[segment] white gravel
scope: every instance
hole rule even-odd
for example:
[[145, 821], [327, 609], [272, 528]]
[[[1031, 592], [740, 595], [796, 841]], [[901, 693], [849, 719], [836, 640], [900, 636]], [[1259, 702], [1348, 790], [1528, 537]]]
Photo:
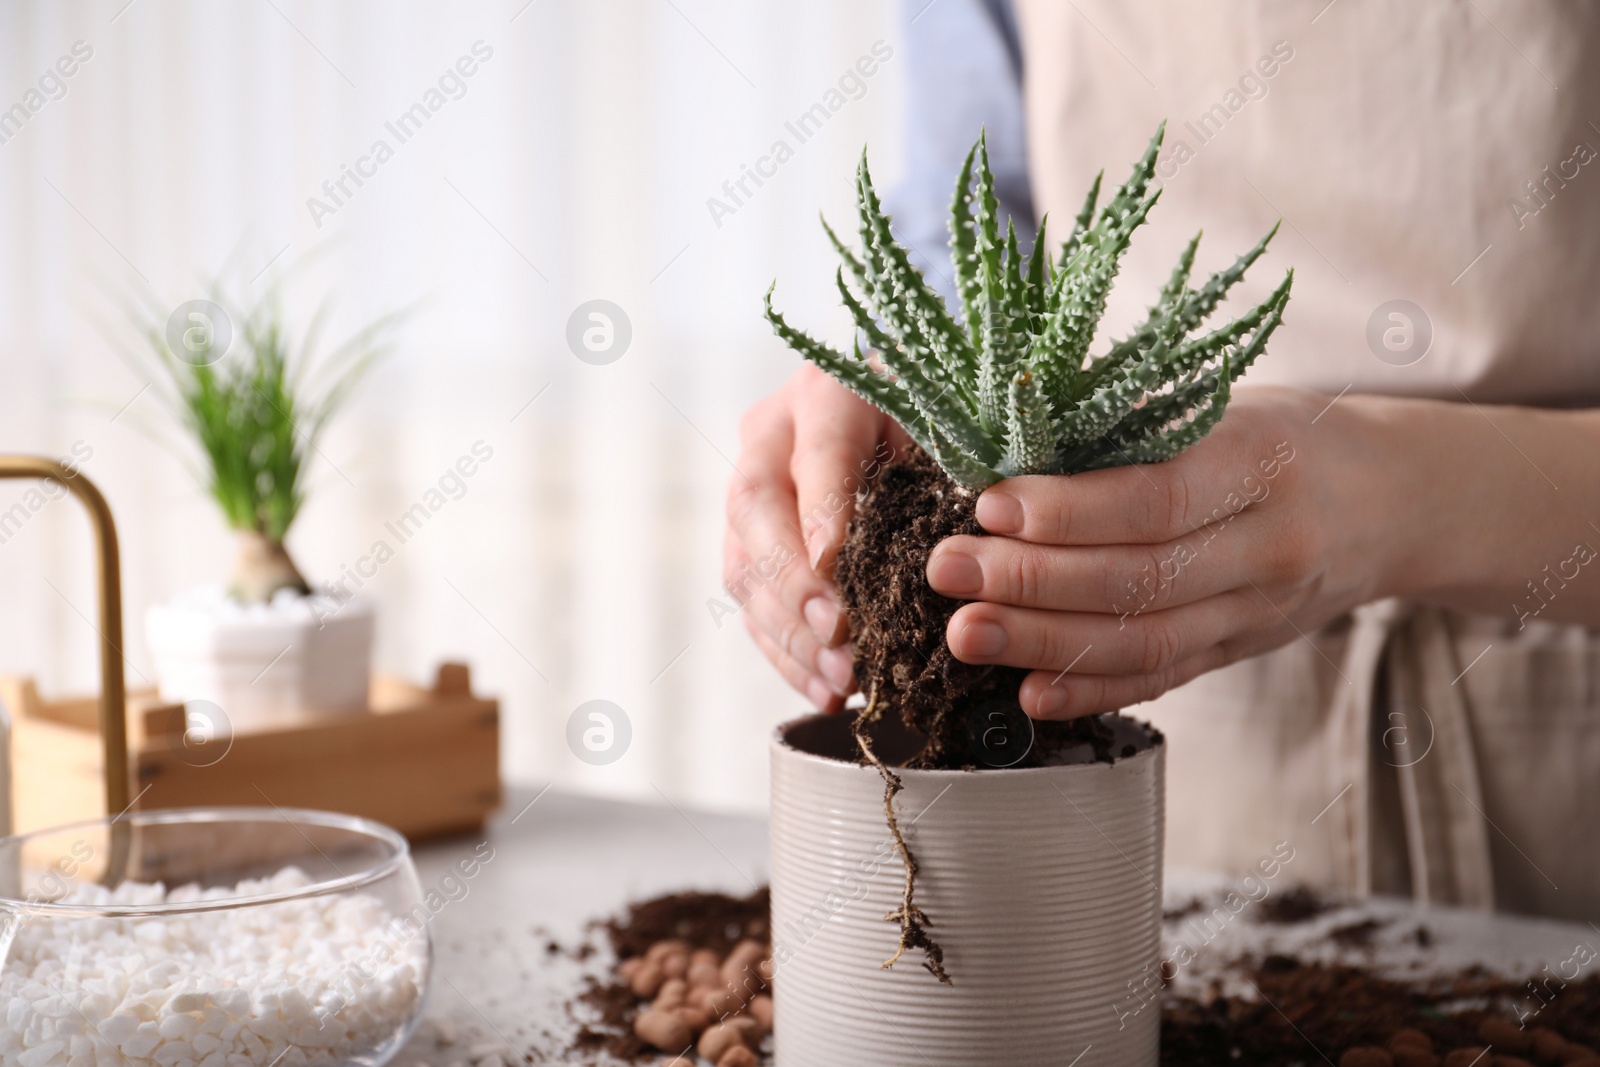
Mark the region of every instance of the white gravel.
[[[20, 1067], [338, 1067], [361, 1062], [400, 1035], [421, 1000], [428, 967], [427, 933], [401, 924], [380, 898], [369, 894], [335, 894], [263, 906], [134, 919], [25, 917], [20, 923], [0, 970], [0, 1065]], [[213, 890], [128, 883], [115, 890], [81, 885], [56, 903], [90, 905], [148, 905], [257, 895], [306, 887], [311, 881], [294, 867], [266, 879]]]

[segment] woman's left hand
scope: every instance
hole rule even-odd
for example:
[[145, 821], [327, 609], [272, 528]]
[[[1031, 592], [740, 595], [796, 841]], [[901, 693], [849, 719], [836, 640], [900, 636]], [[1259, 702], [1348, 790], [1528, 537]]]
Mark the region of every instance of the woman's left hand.
[[1360, 603], [1393, 593], [1392, 575], [1409, 556], [1406, 525], [1392, 521], [1406, 506], [1421, 506], [1416, 479], [1398, 464], [1383, 431], [1391, 420], [1354, 414], [1359, 397], [1330, 406], [1328, 397], [1300, 390], [1240, 387], [1214, 433], [1172, 461], [1064, 476], [1018, 477], [989, 488], [977, 502], [977, 519], [992, 536], [955, 536], [936, 546], [926, 569], [931, 587], [948, 597], [973, 601], [957, 610], [947, 629], [948, 644], [959, 660], [1032, 669], [1021, 688], [1021, 706], [1036, 718], [1065, 718], [1112, 710], [1148, 700], [1203, 673], [1304, 637]]

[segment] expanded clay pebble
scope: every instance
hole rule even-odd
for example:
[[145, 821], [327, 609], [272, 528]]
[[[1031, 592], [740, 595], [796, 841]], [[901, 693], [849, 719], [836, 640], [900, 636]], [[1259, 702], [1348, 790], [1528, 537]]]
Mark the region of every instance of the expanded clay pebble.
[[[567, 1049], [569, 1062], [649, 1064], [653, 1067], [714, 1067], [736, 1048], [744, 1048], [759, 1066], [772, 1023], [770, 987], [774, 979], [768, 944], [770, 902], [764, 888], [746, 898], [690, 891], [632, 903], [623, 914], [600, 923], [616, 961], [609, 976], [589, 976], [587, 989], [567, 1004], [578, 1027]], [[722, 1055], [704, 1060], [688, 1041], [668, 1048], [659, 1043], [682, 1032], [656, 1017], [644, 1024], [657, 1040], [648, 1040], [635, 1025], [644, 1014], [665, 1013], [688, 1027], [695, 1047], [705, 1032], [715, 1030], [712, 1050]]]
[[721, 984], [721, 962], [715, 953], [706, 953], [696, 952], [687, 971], [686, 978], [689, 985], [696, 988], [710, 988]]
[[1560, 1063], [1568, 1048], [1568, 1043], [1562, 1035], [1546, 1027], [1534, 1027], [1529, 1032], [1532, 1050], [1536, 1057], [1545, 1062]]
[[759, 995], [752, 1000], [749, 1006], [750, 1015], [758, 1021], [765, 1030], [772, 1031], [774, 1022], [774, 1006], [772, 998], [766, 995]]
[[1390, 1053], [1384, 1049], [1368, 1046], [1360, 1046], [1346, 1050], [1340, 1057], [1338, 1067], [1393, 1067], [1394, 1061]]
[[630, 987], [635, 995], [643, 999], [650, 999], [654, 997], [666, 979], [663, 969], [658, 961], [646, 961], [633, 975], [630, 981]]
[[758, 1056], [747, 1047], [741, 1045], [730, 1048], [717, 1063], [717, 1067], [758, 1067], [760, 1061]]
[[692, 1063], [694, 1054], [682, 1054], [692, 1046], [701, 1058], [719, 1067], [732, 1054], [734, 1067], [761, 1062], [755, 1052], [772, 1026], [772, 1002], [770, 996], [756, 992], [768, 983], [761, 973], [771, 974], [766, 945], [748, 938], [733, 946], [726, 958], [678, 939], [655, 941], [641, 954], [618, 963], [616, 974], [644, 1005], [632, 1022], [634, 1034], [652, 1048]]
[[1367, 1045], [1363, 1045], [1348, 1049], [1339, 1058], [1339, 1067], [1394, 1067], [1394, 1057], [1382, 1049]]
[[1518, 1054], [1529, 1052], [1533, 1047], [1533, 1039], [1531, 1034], [1509, 1020], [1497, 1017], [1484, 1020], [1478, 1027], [1478, 1036], [1490, 1047], [1500, 1052]]
[[681, 1016], [669, 1010], [650, 1009], [641, 1013], [636, 1019], [634, 1025], [635, 1033], [643, 1040], [661, 1051], [682, 1050], [690, 1046], [694, 1039], [693, 1029]]
[[737, 944], [722, 965], [721, 976], [723, 983], [731, 987], [747, 987], [753, 990], [760, 987], [762, 980], [756, 971], [757, 965], [766, 958], [768, 951], [764, 945], [750, 940], [744, 940]]
[[1386, 1046], [1393, 1059], [1394, 1067], [1439, 1067], [1439, 1057], [1434, 1051], [1432, 1038], [1423, 1031], [1411, 1028], [1399, 1030], [1387, 1040]]
[[717, 1023], [706, 1029], [698, 1041], [697, 1050], [702, 1057], [715, 1063], [719, 1063], [725, 1054], [734, 1047], [746, 1047], [745, 1034], [741, 1028], [734, 1026], [730, 1021]]
[[1434, 1045], [1431, 1037], [1423, 1031], [1411, 1028], [1399, 1030], [1388, 1039], [1387, 1046], [1392, 1053], [1407, 1047], [1413, 1047], [1429, 1053], [1433, 1052]]
[[[420, 1000], [427, 964], [426, 938], [402, 936], [388, 928], [398, 919], [377, 896], [332, 894], [262, 906], [179, 913], [166, 917], [31, 919], [18, 924], [0, 979], [0, 1063], [22, 1067], [338, 1067], [370, 1055], [398, 1036]], [[288, 867], [269, 878], [245, 881], [230, 890], [126, 883], [114, 889], [81, 884], [56, 903], [92, 906], [190, 903], [293, 891], [313, 884], [302, 871]]]

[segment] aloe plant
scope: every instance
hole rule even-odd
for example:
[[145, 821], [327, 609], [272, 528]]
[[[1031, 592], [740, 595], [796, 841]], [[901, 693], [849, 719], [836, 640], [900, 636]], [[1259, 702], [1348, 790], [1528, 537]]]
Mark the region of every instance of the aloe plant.
[[[1122, 255], [1161, 195], [1150, 188], [1164, 123], [1125, 182], [1100, 207], [1101, 177], [1095, 178], [1061, 248], [1051, 252], [1045, 219], [1027, 256], [1009, 222], [1002, 239], [997, 199], [983, 135], [968, 154], [957, 180], [950, 219], [951, 255], [961, 315], [954, 315], [897, 242], [871, 179], [865, 151], [857, 171], [860, 252], [848, 248], [823, 220], [824, 229], [842, 260], [836, 286], [857, 330], [849, 355], [788, 324], [766, 293], [766, 318], [787, 344], [897, 421], [969, 496], [1008, 476], [1068, 473], [1170, 459], [1206, 435], [1224, 415], [1233, 382], [1262, 354], [1288, 303], [1293, 270], [1263, 302], [1219, 328], [1196, 333], [1271, 241], [1277, 225], [1226, 268], [1194, 287], [1189, 281], [1201, 235], [1190, 240], [1140, 325], [1096, 355], [1090, 353]], [[905, 702], [917, 681], [896, 681], [895, 668], [876, 661], [864, 671], [871, 690], [854, 726], [862, 755], [884, 778], [887, 822], [906, 872], [900, 906], [885, 918], [901, 927], [897, 950], [885, 968], [920, 947], [928, 970], [946, 983], [942, 949], [926, 930], [931, 922], [913, 900], [919, 868], [899, 828], [893, 802], [903, 782], [873, 751], [870, 728], [896, 696], [879, 691], [882, 682]], [[916, 702], [907, 702], [901, 716], [929, 737], [930, 747], [948, 752], [955, 723], [936, 714], [921, 722]], [[892, 645], [898, 635], [856, 633], [858, 653], [864, 644]], [[949, 663], [935, 670], [937, 689], [963, 668]], [[931, 664], [940, 651], [913, 647], [921, 661]]]
[[[786, 344], [892, 417], [960, 485], [976, 492], [1010, 475], [1071, 473], [1171, 458], [1206, 435], [1227, 408], [1231, 384], [1264, 350], [1289, 301], [1293, 269], [1264, 301], [1222, 327], [1194, 334], [1265, 249], [1278, 228], [1198, 287], [1189, 285], [1200, 233], [1189, 242], [1140, 326], [1093, 358], [1089, 352], [1122, 256], [1161, 194], [1150, 189], [1164, 122], [1125, 182], [1099, 207], [1100, 177], [1096, 178], [1060, 250], [1050, 253], [1045, 219], [1030, 254], [1024, 256], [1012, 223], [1001, 237], [998, 204], [983, 135], [973, 144], [957, 180], [950, 221], [952, 262], [963, 316], [959, 322], [894, 237], [862, 154], [856, 181], [861, 252], [852, 251], [822, 222], [842, 261], [836, 285], [859, 333], [849, 355], [788, 324], [767, 293], [765, 316]], [[861, 350], [864, 338], [882, 369]]]

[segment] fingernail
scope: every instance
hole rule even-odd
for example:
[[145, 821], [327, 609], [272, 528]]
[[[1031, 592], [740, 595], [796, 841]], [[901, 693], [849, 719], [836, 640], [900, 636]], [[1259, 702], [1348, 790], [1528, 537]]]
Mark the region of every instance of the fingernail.
[[976, 558], [964, 552], [952, 550], [934, 553], [927, 566], [927, 578], [930, 586], [940, 593], [955, 597], [971, 597], [981, 592], [983, 584], [983, 570]]
[[816, 657], [816, 667], [836, 695], [844, 696], [850, 693], [854, 683], [853, 664], [853, 656], [850, 650], [843, 648], [823, 649]]
[[840, 609], [830, 596], [818, 595], [807, 600], [803, 607], [803, 614], [816, 637], [826, 645], [836, 644], [840, 618]]
[[1053, 684], [1044, 688], [1039, 694], [1036, 717], [1043, 718], [1050, 718], [1060, 716], [1065, 712], [1068, 702], [1066, 692], [1060, 687]]
[[986, 620], [979, 620], [966, 624], [961, 631], [960, 636], [961, 651], [967, 656], [987, 658], [996, 656], [1003, 652], [1008, 642], [1008, 636], [1005, 630], [1000, 624]]
[[824, 709], [835, 699], [835, 695], [820, 678], [813, 676], [806, 681], [806, 692], [809, 698], [816, 708], [820, 710]]
[[977, 521], [990, 533], [1003, 534], [1016, 534], [1022, 531], [1024, 522], [1023, 509], [1020, 501], [1004, 490], [993, 490], [983, 493], [979, 498], [976, 508]]
[[807, 536], [806, 542], [809, 564], [814, 571], [818, 570], [821, 561], [829, 545], [829, 539], [826, 526], [819, 526]]

